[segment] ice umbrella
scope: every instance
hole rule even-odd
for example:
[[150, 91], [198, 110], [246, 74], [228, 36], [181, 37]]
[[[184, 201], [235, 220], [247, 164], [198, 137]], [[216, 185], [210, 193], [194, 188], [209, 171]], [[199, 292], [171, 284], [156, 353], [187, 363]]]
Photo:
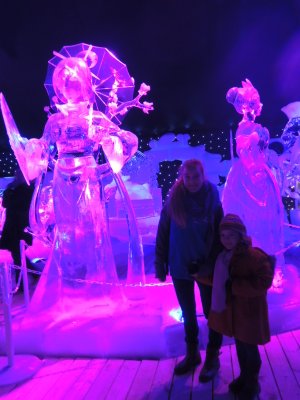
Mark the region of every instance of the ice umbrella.
[[[54, 70], [61, 60], [70, 57], [76, 57], [83, 58], [87, 63], [90, 69], [92, 77], [92, 84], [95, 95], [95, 101], [94, 108], [109, 116], [111, 103], [117, 107], [123, 103], [132, 100], [134, 91], [134, 80], [130, 75], [125, 64], [118, 59], [111, 51], [103, 47], [99, 47], [83, 43], [74, 45], [65, 46], [58, 52], [54, 52], [54, 57], [48, 61], [48, 68], [45, 83], [45, 87], [49, 96], [51, 105], [54, 109], [60, 100], [57, 98], [53, 87], [52, 80]], [[111, 117], [112, 122], [120, 125], [123, 115], [119, 114]]]

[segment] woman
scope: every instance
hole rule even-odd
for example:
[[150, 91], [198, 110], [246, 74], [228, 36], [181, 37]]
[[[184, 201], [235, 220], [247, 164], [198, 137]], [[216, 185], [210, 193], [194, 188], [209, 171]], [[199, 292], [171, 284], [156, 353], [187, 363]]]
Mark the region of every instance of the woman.
[[[189, 272], [195, 265], [201, 274], [210, 274], [215, 262], [216, 257], [221, 248], [218, 232], [218, 228], [223, 212], [217, 189], [214, 185], [205, 179], [203, 166], [200, 160], [192, 159], [184, 162], [179, 170], [179, 178], [172, 187], [167, 202], [162, 211], [158, 227], [156, 242], [156, 257], [155, 261], [156, 277], [161, 281], [165, 281], [167, 273], [170, 272], [173, 282], [177, 298], [183, 314], [186, 345], [187, 349], [185, 358], [175, 367], [175, 374], [183, 374], [193, 369], [201, 360], [198, 348], [198, 334], [199, 330], [197, 320], [194, 287], [195, 282]], [[219, 368], [219, 352], [222, 342], [222, 336], [210, 328], [205, 362], [198, 379], [203, 382], [211, 380]], [[204, 315], [208, 318], [211, 302], [211, 287], [198, 282]]]

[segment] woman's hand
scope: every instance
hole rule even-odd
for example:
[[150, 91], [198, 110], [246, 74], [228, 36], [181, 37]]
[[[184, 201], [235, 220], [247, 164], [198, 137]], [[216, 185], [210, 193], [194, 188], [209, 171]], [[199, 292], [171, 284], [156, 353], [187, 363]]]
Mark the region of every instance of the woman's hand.
[[164, 274], [165, 275], [156, 276], [157, 279], [161, 282], [165, 282], [166, 280], [166, 275]]

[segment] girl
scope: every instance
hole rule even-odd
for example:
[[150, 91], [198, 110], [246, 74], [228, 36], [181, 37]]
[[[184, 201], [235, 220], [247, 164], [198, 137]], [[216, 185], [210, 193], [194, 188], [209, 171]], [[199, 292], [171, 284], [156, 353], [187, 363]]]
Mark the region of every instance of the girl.
[[246, 228], [242, 221], [237, 215], [227, 214], [220, 223], [220, 238], [224, 248], [217, 259], [214, 272], [213, 281], [212, 303], [208, 321], [209, 328], [228, 336], [233, 336], [235, 340], [237, 355], [240, 368], [240, 375], [229, 384], [229, 390], [238, 395], [238, 399], [254, 399], [260, 391], [258, 377], [261, 365], [261, 361], [258, 346], [269, 342], [270, 338], [267, 298], [267, 290], [271, 287], [273, 278], [275, 261], [274, 257], [269, 256], [262, 250], [251, 245], [251, 239], [247, 237]]

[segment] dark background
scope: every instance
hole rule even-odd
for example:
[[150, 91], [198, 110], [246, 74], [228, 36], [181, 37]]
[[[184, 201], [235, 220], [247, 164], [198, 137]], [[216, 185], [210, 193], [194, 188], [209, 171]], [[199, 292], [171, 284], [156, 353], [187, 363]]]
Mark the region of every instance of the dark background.
[[[40, 137], [46, 120], [45, 106], [49, 105], [47, 94], [43, 86], [47, 69], [47, 62], [52, 57], [52, 50], [58, 51], [65, 45], [71, 45], [83, 42], [108, 48], [124, 62], [136, 82], [136, 90], [143, 81], [151, 85], [151, 91], [146, 100], [154, 102], [155, 110], [148, 116], [137, 110], [130, 111], [124, 121], [123, 127], [131, 130], [139, 135], [160, 135], [165, 132], [204, 132], [217, 129], [228, 130], [231, 125], [234, 129], [240, 117], [225, 99], [226, 91], [233, 86], [240, 86], [241, 80], [248, 78], [259, 91], [264, 105], [262, 115], [257, 121], [269, 128], [272, 137], [280, 134], [288, 118], [279, 109], [290, 102], [300, 100], [300, 0], [265, 1], [195, 0], [132, 0], [117, 1], [111, 0], [74, 0], [48, 1], [40, 0], [17, 2], [11, 1], [1, 5], [0, 38], [0, 89], [5, 95], [22, 135], [28, 137]], [[0, 127], [0, 146], [8, 142], [1, 118]]]

